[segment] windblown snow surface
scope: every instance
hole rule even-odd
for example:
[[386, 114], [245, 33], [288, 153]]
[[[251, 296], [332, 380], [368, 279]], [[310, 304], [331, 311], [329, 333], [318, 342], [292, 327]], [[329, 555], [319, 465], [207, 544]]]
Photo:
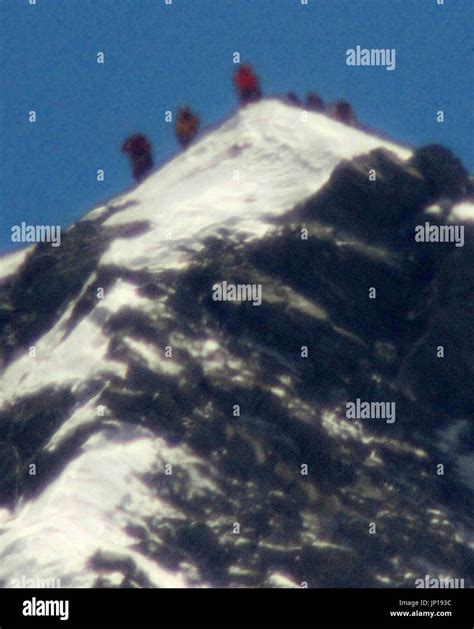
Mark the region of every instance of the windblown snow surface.
[[[473, 572], [471, 423], [468, 392], [462, 400], [451, 376], [425, 365], [419, 350], [430, 343], [456, 348], [456, 326], [467, 326], [472, 312], [461, 322], [436, 327], [431, 286], [453, 286], [448, 269], [464, 263], [453, 244], [443, 244], [443, 259], [420, 259], [399, 241], [402, 221], [378, 228], [377, 213], [365, 212], [364, 186], [344, 177], [362, 155], [383, 174], [377, 209], [393, 202], [409, 214], [443, 211], [409, 161], [413, 156], [410, 150], [315, 113], [305, 112], [274, 99], [244, 108], [127, 193], [90, 212], [64, 236], [60, 254], [45, 246], [0, 258], [0, 280], [7, 304], [0, 313], [5, 324], [4, 367], [0, 383], [0, 444], [6, 481], [0, 515], [0, 581], [9, 588], [22, 579], [59, 579], [61, 587], [122, 586], [162, 587], [265, 586], [413, 586], [415, 578], [426, 575], [461, 577], [471, 584]], [[382, 420], [346, 419], [345, 402], [358, 398], [397, 401], [397, 421], [391, 425]], [[262, 284], [263, 305], [212, 301], [212, 284], [223, 281]], [[452, 220], [472, 222], [474, 204], [468, 198], [448, 205]], [[379, 291], [377, 308], [367, 297], [371, 285]], [[358, 213], [352, 222], [343, 216], [351, 202]], [[446, 401], [436, 396], [440, 386], [445, 388]], [[308, 358], [301, 357], [301, 346], [309, 346]], [[301, 240], [301, 228], [308, 228], [309, 238]], [[444, 475], [437, 475], [437, 464], [444, 463]], [[13, 311], [20, 326], [7, 319]]]

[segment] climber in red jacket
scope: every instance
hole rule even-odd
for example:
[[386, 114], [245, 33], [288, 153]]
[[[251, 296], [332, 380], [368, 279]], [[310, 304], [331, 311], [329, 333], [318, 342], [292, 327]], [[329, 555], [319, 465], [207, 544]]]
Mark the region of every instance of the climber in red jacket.
[[153, 167], [152, 148], [148, 139], [143, 134], [135, 134], [128, 137], [122, 146], [122, 152], [129, 156], [131, 162], [133, 175], [136, 180], [139, 181], [145, 177]]
[[246, 64], [238, 68], [234, 76], [234, 84], [238, 92], [240, 103], [244, 105], [249, 103], [258, 101], [261, 97], [260, 83], [258, 78], [254, 73], [250, 65]]

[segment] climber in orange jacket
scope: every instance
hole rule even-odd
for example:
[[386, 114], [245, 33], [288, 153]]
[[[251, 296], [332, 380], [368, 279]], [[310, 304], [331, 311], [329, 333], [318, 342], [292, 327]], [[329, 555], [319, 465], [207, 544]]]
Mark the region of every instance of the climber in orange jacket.
[[259, 78], [255, 75], [250, 65], [246, 64], [238, 68], [234, 76], [234, 84], [238, 93], [239, 99], [242, 105], [257, 101], [261, 98], [261, 94]]
[[135, 134], [128, 137], [122, 146], [122, 152], [129, 156], [131, 162], [133, 175], [138, 182], [145, 177], [153, 167], [152, 148], [148, 139], [143, 134]]
[[199, 118], [186, 106], [184, 106], [179, 109], [176, 121], [175, 132], [178, 140], [184, 149], [194, 140], [194, 139], [198, 131], [199, 125]]

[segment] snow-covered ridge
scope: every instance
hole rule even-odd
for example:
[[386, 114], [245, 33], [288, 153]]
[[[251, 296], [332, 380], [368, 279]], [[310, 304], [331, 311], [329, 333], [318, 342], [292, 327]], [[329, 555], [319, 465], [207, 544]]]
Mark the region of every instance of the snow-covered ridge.
[[98, 208], [85, 218], [95, 217], [112, 205], [130, 205], [107, 220], [104, 225], [118, 225], [133, 221], [147, 220], [153, 229], [136, 239], [136, 247], [130, 241], [113, 243], [103, 258], [103, 263], [125, 265], [130, 268], [151, 268], [173, 266], [183, 260], [182, 245], [196, 246], [197, 241], [227, 223], [240, 232], [257, 237], [265, 232], [265, 215], [281, 213], [315, 192], [327, 181], [334, 167], [343, 159], [349, 159], [378, 147], [385, 147], [405, 160], [412, 154], [409, 150], [333, 120], [322, 114], [304, 111], [275, 99], [268, 99], [242, 109], [214, 131], [202, 137], [189, 149], [176, 157], [130, 192], [104, 208]]

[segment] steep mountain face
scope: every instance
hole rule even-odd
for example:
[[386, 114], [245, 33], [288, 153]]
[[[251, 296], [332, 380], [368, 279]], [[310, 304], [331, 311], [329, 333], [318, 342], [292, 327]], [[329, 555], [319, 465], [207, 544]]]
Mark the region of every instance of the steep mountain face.
[[[425, 574], [473, 579], [472, 423], [474, 330], [473, 202], [471, 181], [459, 161], [441, 146], [412, 151], [315, 114], [271, 100], [247, 107], [125, 195], [92, 211], [65, 234], [56, 250], [45, 243], [0, 260], [0, 349], [3, 368], [0, 384], [0, 499], [0, 579], [5, 588], [21, 577], [60, 580], [60, 586], [209, 586], [410, 587]], [[415, 227], [424, 224], [464, 226], [464, 243], [415, 241]], [[397, 420], [348, 417], [348, 402], [393, 402]], [[251, 285], [247, 300], [232, 300], [231, 287]]]

